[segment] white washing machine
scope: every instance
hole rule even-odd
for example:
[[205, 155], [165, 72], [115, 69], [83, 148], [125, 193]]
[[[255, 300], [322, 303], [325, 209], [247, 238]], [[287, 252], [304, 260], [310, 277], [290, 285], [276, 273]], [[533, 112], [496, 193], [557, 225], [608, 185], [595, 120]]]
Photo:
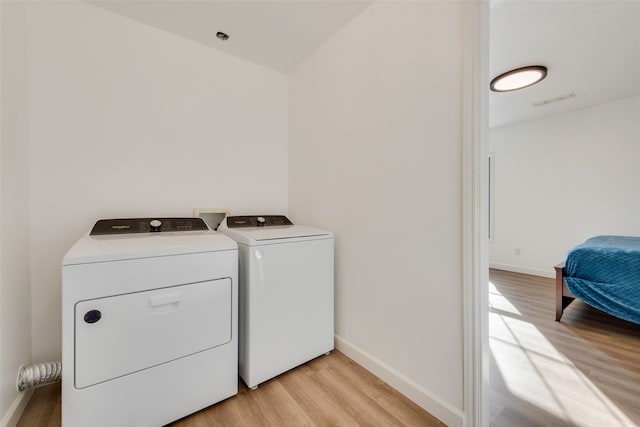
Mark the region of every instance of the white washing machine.
[[304, 225], [293, 225], [285, 216], [260, 216], [228, 216], [221, 224], [218, 230], [228, 235], [238, 243], [239, 255], [239, 291], [240, 295], [239, 320], [239, 366], [240, 376], [251, 389], [259, 384], [316, 357], [329, 352], [334, 349], [334, 264], [333, 233]]
[[158, 426], [166, 424], [236, 394], [238, 373], [237, 346], [237, 244], [222, 234], [208, 229], [200, 218], [161, 218], [155, 219], [98, 220], [91, 233], [79, 240], [64, 257], [62, 271], [62, 426]]

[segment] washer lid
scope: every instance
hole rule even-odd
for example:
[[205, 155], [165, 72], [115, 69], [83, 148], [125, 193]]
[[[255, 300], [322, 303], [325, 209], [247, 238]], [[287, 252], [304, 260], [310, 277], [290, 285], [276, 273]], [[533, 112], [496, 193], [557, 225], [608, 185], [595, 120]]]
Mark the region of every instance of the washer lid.
[[292, 243], [298, 241], [308, 240], [329, 239], [334, 238], [331, 232], [308, 226], [301, 225], [279, 226], [263, 227], [227, 228], [222, 226], [218, 229], [239, 243], [246, 245], [264, 244], [285, 243]]
[[248, 228], [236, 231], [246, 234], [246, 235], [257, 241], [298, 238], [321, 236], [328, 236], [332, 233], [312, 227], [301, 225], [290, 225], [288, 226], [282, 226], [262, 227]]

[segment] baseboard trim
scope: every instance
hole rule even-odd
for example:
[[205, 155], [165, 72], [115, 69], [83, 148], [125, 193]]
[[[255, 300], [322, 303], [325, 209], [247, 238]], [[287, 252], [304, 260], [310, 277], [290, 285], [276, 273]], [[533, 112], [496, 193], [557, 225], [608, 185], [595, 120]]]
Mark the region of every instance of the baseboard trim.
[[548, 278], [555, 278], [555, 270], [552, 268], [549, 270], [540, 269], [523, 267], [505, 264], [497, 263], [489, 263], [489, 267], [493, 269], [501, 270], [519, 273], [531, 275]]
[[15, 427], [20, 419], [29, 401], [33, 394], [33, 389], [30, 389], [23, 392], [18, 393], [7, 411], [2, 418], [0, 422], [0, 427]]
[[386, 364], [369, 353], [336, 334], [335, 337], [335, 345], [337, 349], [411, 400], [450, 427], [462, 427], [464, 422], [464, 413], [443, 400]]

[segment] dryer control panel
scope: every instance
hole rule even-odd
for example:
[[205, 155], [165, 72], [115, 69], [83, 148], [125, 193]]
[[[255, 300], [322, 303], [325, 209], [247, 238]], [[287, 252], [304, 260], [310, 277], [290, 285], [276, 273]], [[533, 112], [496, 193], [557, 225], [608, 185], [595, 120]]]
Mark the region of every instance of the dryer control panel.
[[257, 215], [255, 216], [231, 216], [227, 217], [227, 227], [230, 228], [252, 227], [273, 226], [277, 226], [294, 225], [286, 216], [280, 215]]
[[188, 231], [205, 231], [209, 229], [205, 222], [200, 218], [184, 217], [186, 218], [140, 218], [118, 219], [105, 219], [97, 221], [89, 235], [112, 235], [142, 233], [165, 232]]

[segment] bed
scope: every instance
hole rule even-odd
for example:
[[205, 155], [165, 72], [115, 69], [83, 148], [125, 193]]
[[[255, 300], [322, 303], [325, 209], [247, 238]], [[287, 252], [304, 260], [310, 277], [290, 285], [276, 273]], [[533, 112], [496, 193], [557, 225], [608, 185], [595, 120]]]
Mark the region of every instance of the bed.
[[595, 308], [622, 319], [635, 323], [640, 324], [640, 237], [622, 236], [595, 236], [570, 250], [564, 263], [556, 266], [556, 321], [560, 320], [564, 310], [574, 299], [578, 298]]

